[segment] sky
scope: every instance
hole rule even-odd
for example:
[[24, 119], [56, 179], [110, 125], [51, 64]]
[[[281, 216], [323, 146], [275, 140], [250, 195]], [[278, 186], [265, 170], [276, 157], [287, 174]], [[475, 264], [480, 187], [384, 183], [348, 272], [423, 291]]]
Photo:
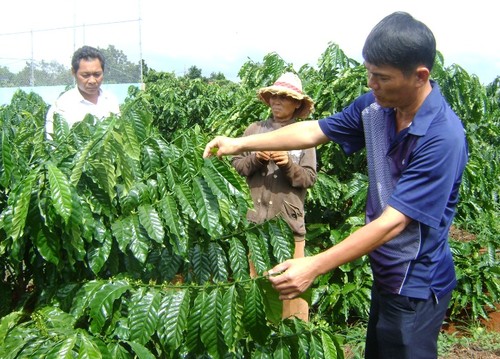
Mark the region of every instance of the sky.
[[79, 0], [17, 0], [4, 3], [0, 25], [0, 64], [15, 72], [25, 67], [27, 61], [56, 61], [69, 67], [72, 53], [83, 44], [105, 48], [110, 44], [124, 52], [128, 60], [135, 63], [142, 58], [151, 69], [183, 75], [192, 65], [200, 68], [204, 76], [220, 72], [233, 81], [238, 81], [237, 73], [247, 60], [261, 62], [266, 54], [275, 52], [297, 70], [304, 64], [315, 66], [329, 43], [335, 43], [351, 58], [362, 62], [361, 51], [368, 32], [384, 17], [394, 11], [406, 11], [430, 27], [437, 39], [437, 49], [444, 55], [445, 67], [457, 63], [470, 74], [477, 75], [483, 84], [490, 84], [500, 73], [500, 48], [498, 18], [495, 2], [490, 0], [479, 0], [463, 2], [447, 0], [374, 0], [342, 1], [314, 0], [303, 1], [289, 0], [181, 0]]

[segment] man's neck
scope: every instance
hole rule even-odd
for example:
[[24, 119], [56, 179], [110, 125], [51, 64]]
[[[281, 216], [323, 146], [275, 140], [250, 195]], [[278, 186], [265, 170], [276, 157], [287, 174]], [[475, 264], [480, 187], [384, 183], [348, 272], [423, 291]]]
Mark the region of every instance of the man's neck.
[[425, 86], [421, 88], [414, 101], [408, 106], [395, 108], [396, 116], [396, 128], [398, 132], [410, 126], [416, 114], [422, 105], [425, 100], [432, 90], [433, 89], [429, 81]]
[[90, 94], [82, 92], [79, 88], [78, 90], [84, 99], [94, 104], [97, 104], [99, 96], [100, 91], [99, 91], [95, 94]]

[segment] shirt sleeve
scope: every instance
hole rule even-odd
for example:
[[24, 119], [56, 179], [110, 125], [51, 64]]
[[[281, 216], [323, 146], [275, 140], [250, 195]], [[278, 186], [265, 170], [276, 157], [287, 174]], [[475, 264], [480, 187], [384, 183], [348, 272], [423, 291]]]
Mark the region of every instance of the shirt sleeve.
[[[256, 171], [261, 169], [267, 165], [267, 163], [264, 163], [258, 160], [254, 152], [245, 152], [241, 154], [233, 156], [231, 160], [232, 165], [238, 173], [242, 176], [248, 177], [254, 174]], [[253, 123], [244, 132], [243, 136], [247, 136], [258, 132], [259, 123]]]
[[301, 151], [302, 155], [298, 163], [293, 162], [291, 158], [286, 166], [282, 170], [285, 176], [289, 182], [292, 187], [301, 188], [308, 188], [313, 186], [316, 181], [317, 176], [316, 167], [316, 152], [315, 148], [311, 148]]
[[319, 120], [319, 125], [323, 132], [330, 140], [339, 144], [347, 155], [353, 154], [365, 147], [365, 143], [362, 119], [362, 111], [372, 103], [374, 102], [374, 98], [371, 92], [359, 97], [348, 106], [341, 111], [323, 119]]

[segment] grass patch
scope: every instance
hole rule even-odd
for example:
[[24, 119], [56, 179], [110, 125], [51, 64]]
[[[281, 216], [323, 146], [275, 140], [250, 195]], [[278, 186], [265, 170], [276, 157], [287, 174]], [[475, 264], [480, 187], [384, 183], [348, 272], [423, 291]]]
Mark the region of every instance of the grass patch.
[[[490, 331], [484, 326], [480, 324], [472, 323], [467, 326], [459, 326], [455, 332], [451, 333], [445, 331], [441, 332], [438, 338], [438, 359], [457, 359], [464, 358], [487, 359], [496, 359], [500, 358], [500, 332], [494, 331]], [[364, 359], [364, 353], [366, 330], [366, 323], [359, 322], [348, 327], [346, 331], [342, 334], [344, 338], [344, 349], [345, 359]]]
[[500, 358], [500, 332], [494, 331], [488, 331], [485, 326], [473, 323], [466, 327], [462, 326], [452, 333], [444, 332], [441, 333], [438, 340], [438, 350], [439, 358], [446, 359], [468, 358], [487, 359]]

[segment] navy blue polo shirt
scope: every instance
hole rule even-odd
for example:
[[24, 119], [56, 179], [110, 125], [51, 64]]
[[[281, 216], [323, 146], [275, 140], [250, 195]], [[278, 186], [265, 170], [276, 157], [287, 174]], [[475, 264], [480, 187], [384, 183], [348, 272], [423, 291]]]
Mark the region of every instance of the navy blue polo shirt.
[[455, 212], [463, 170], [468, 159], [468, 151], [463, 125], [442, 96], [437, 84], [431, 81], [432, 89], [409, 127], [396, 134], [395, 109], [378, 106], [371, 92], [361, 96], [341, 112], [319, 121], [320, 127], [327, 137], [340, 145], [348, 155], [366, 147], [369, 181], [369, 186], [365, 218], [369, 222], [379, 217], [388, 204], [413, 220], [402, 233], [369, 254], [375, 284], [382, 290], [415, 298], [428, 299], [432, 294], [437, 300], [456, 286], [456, 280], [453, 261], [448, 242], [448, 234]]

